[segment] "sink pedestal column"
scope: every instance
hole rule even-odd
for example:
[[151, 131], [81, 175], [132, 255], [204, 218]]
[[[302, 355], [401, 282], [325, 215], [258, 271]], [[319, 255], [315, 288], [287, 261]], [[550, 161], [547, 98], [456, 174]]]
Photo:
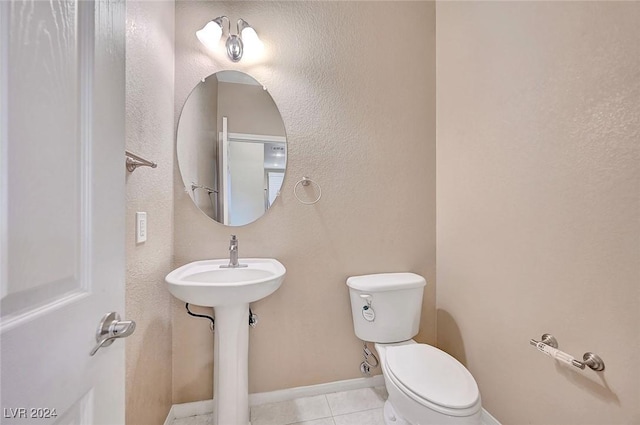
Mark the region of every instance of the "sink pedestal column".
[[214, 307], [215, 319], [214, 354], [214, 408], [213, 425], [249, 425], [248, 380], [249, 303], [236, 305]]

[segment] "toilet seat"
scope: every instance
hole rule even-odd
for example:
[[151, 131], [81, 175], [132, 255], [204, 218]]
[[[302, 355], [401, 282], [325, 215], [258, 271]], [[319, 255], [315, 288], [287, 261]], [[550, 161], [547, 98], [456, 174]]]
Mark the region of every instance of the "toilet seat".
[[409, 397], [424, 406], [450, 416], [469, 416], [481, 409], [479, 392], [476, 382], [468, 370], [452, 356], [434, 347], [424, 344], [408, 344], [410, 345], [391, 346], [386, 349], [385, 364], [390, 379]]

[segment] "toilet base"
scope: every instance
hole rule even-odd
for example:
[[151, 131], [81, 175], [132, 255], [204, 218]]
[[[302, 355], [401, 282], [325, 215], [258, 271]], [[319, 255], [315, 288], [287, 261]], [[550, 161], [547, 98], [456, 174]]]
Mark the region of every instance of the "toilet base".
[[384, 421], [385, 425], [411, 425], [398, 415], [393, 407], [393, 405], [387, 400], [384, 405], [383, 413], [384, 417]]

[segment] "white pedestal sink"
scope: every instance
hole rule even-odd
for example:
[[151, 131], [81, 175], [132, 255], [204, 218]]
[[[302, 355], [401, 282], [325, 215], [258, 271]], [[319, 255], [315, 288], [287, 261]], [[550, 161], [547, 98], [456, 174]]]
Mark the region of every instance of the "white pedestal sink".
[[215, 312], [214, 363], [214, 418], [213, 425], [249, 425], [248, 384], [248, 337], [249, 303], [266, 297], [279, 288], [284, 278], [286, 271], [285, 267], [275, 259], [243, 259], [239, 262], [248, 266], [240, 268], [221, 268], [229, 263], [228, 259], [223, 260], [209, 260], [193, 262], [176, 269], [166, 276], [169, 291], [177, 298], [191, 304], [213, 307]]

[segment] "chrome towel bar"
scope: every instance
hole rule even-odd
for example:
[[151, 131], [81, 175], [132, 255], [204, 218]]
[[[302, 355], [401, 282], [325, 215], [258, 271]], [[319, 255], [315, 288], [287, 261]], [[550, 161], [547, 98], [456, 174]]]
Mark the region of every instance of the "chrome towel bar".
[[148, 166], [152, 168], [157, 168], [157, 163], [147, 160], [127, 150], [125, 150], [126, 163], [126, 167], [129, 172], [133, 172], [137, 167], [144, 166]]
[[191, 190], [194, 191], [197, 189], [202, 189], [210, 193], [214, 193], [218, 194], [218, 191], [206, 186], [197, 184], [193, 182], [192, 182], [191, 186]]

